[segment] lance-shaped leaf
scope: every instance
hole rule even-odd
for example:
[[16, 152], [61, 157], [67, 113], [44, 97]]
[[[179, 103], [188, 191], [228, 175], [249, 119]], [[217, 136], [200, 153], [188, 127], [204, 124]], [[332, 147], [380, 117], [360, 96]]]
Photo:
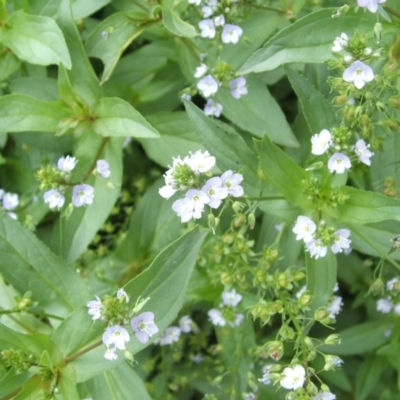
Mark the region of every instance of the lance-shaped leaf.
[[333, 40], [343, 32], [350, 34], [357, 29], [361, 31], [370, 30], [374, 23], [374, 17], [368, 13], [356, 13], [352, 10], [338, 18], [332, 18], [332, 14], [337, 10], [333, 8], [326, 8], [307, 15], [286, 28], [280, 31], [266, 43], [265, 47], [259, 50], [250, 57], [242, 67], [239, 73], [246, 74], [252, 72], [272, 71], [281, 65], [295, 62], [316, 63], [322, 63], [332, 56], [331, 49], [333, 44]]
[[145, 118], [128, 103], [119, 98], [103, 98], [98, 103], [94, 111], [96, 119], [93, 123], [93, 130], [100, 135], [108, 137], [125, 137], [158, 138], [159, 134], [157, 130], [150, 125]]
[[62, 64], [67, 68], [71, 68], [71, 61], [64, 37], [62, 32], [54, 20], [48, 17], [28, 15], [21, 11], [14, 11], [11, 15], [6, 24], [4, 24], [0, 30], [0, 42], [11, 49], [19, 58], [30, 63], [39, 65]]
[[32, 291], [33, 301], [39, 301], [38, 307], [48, 312], [61, 316], [67, 315], [76, 308], [85, 302], [88, 298], [87, 290], [81, 278], [58, 257], [53, 253], [29, 231], [5, 214], [0, 214], [0, 271], [6, 280], [10, 283], [21, 293]]
[[131, 43], [134, 39], [142, 33], [146, 26], [143, 15], [137, 15], [131, 12], [120, 12], [113, 14], [100, 23], [90, 34], [86, 42], [85, 47], [89, 56], [98, 58], [102, 60], [105, 66], [102, 76], [101, 83], [103, 83], [109, 79], [122, 53]]
[[300, 102], [304, 116], [311, 132], [318, 133], [323, 129], [327, 129], [329, 130], [333, 127], [337, 126], [338, 122], [332, 106], [323, 95], [323, 94], [314, 87], [306, 78], [290, 68], [285, 68], [285, 70], [292, 86]]
[[[201, 230], [195, 229], [181, 237], [158, 255], [150, 266], [126, 285], [125, 290], [130, 296], [132, 305], [138, 298], [142, 299], [151, 298], [140, 312], [149, 311], [153, 312], [155, 316], [155, 322], [159, 328], [160, 332], [157, 336], [167, 328], [174, 320], [182, 307], [191, 274], [200, 248], [209, 230]], [[105, 346], [101, 346], [76, 359], [72, 363], [77, 373], [77, 382], [83, 382], [102, 372], [113, 369], [120, 362], [124, 362], [121, 356], [115, 363], [104, 359]], [[145, 344], [140, 343], [133, 333], [131, 327], [126, 327], [131, 333], [131, 339], [127, 344], [127, 348], [134, 354], [149, 345], [151, 341]], [[92, 320], [88, 314], [86, 322], [82, 322], [89, 328], [92, 324]], [[81, 330], [82, 343], [86, 345], [86, 338]]]
[[170, 8], [166, 7], [162, 11], [163, 17], [163, 24], [169, 31], [178, 36], [189, 37], [193, 37], [197, 35], [196, 29], [191, 25], [183, 20], [175, 13]]
[[71, 115], [61, 102], [46, 102], [21, 94], [12, 94], [0, 97], [0, 124], [2, 131], [9, 132], [39, 131], [54, 132], [60, 120]]

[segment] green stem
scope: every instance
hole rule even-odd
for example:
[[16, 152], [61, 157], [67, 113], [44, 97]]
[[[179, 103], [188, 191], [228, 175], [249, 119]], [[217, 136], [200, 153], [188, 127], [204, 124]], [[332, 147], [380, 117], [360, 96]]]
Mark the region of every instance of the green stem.
[[0, 310], [0, 315], [7, 314], [11, 314], [25, 312], [29, 314], [51, 318], [59, 320], [64, 320], [64, 318], [51, 314], [46, 313], [44, 312], [31, 309], [26, 309], [28, 310]]
[[285, 200], [286, 198], [282, 196], [270, 196], [268, 197], [246, 197], [243, 199], [248, 200], [260, 201], [269, 200]]
[[99, 346], [103, 343], [102, 340], [99, 340], [99, 341], [81, 350], [76, 353], [69, 356], [65, 358], [65, 362], [68, 363], [69, 363], [77, 358]]
[[385, 6], [383, 6], [384, 10], [396, 17], [399, 18], [400, 18], [400, 13], [394, 10], [389, 7]]
[[252, 7], [269, 11], [271, 11], [286, 15], [287, 13], [286, 11], [281, 9], [267, 6], [264, 6], [256, 4], [251, 3], [245, 0], [243, 0], [239, 1], [239, 3], [244, 5]]

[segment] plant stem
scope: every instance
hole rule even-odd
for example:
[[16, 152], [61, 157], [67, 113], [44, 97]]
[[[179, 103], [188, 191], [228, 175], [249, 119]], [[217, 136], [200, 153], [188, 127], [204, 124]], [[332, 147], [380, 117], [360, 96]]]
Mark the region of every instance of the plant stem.
[[267, 6], [263, 6], [256, 4], [251, 3], [245, 0], [242, 0], [238, 3], [245, 5], [256, 8], [266, 10], [275, 12], [286, 15], [287, 13], [286, 11], [281, 9]]
[[64, 318], [51, 314], [46, 313], [44, 312], [31, 309], [26, 309], [28, 310], [0, 310], [0, 315], [5, 314], [11, 314], [25, 312], [29, 314], [51, 318], [59, 320], [64, 320]]
[[68, 363], [72, 361], [86, 353], [99, 346], [103, 343], [102, 340], [99, 340], [99, 341], [81, 350], [76, 353], [69, 356], [65, 358], [65, 362]]
[[395, 10], [391, 9], [390, 7], [384, 6], [383, 5], [384, 10], [396, 17], [399, 18], [400, 18], [400, 13]]

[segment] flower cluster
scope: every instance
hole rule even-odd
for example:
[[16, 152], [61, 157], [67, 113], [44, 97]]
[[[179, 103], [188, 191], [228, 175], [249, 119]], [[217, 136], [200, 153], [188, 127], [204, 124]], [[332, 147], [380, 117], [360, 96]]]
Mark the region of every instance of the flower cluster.
[[386, 283], [387, 297], [378, 299], [376, 305], [377, 311], [386, 314], [390, 313], [392, 310], [396, 315], [400, 315], [400, 282], [398, 278], [393, 278]]
[[371, 13], [376, 13], [378, 9], [379, 4], [382, 4], [386, 2], [386, 0], [357, 0], [357, 2], [358, 6], [364, 8], [368, 9]]
[[213, 325], [218, 326], [224, 326], [227, 324], [232, 327], [240, 325], [244, 318], [244, 314], [236, 312], [236, 306], [240, 303], [242, 299], [242, 295], [238, 294], [234, 288], [230, 291], [224, 291], [221, 296], [222, 298], [222, 302], [219, 309], [212, 309], [208, 311], [208, 315], [210, 320]]
[[0, 189], [0, 199], [2, 206], [3, 210], [13, 219], [17, 220], [17, 216], [13, 210], [14, 210], [18, 207], [19, 203], [19, 198], [18, 194], [6, 192], [2, 189]]
[[[311, 137], [312, 148], [311, 152], [315, 155], [321, 155], [329, 151], [339, 149], [341, 150], [340, 152], [336, 152], [330, 156], [327, 165], [330, 172], [340, 174], [351, 168], [351, 161], [350, 157], [342, 152], [340, 139], [341, 130], [337, 129], [338, 144], [335, 143], [335, 139], [331, 132], [324, 128], [319, 134], [316, 134]], [[358, 161], [370, 167], [371, 163], [370, 158], [375, 154], [369, 150], [369, 146], [362, 138], [356, 141], [355, 146], [350, 146], [349, 150], [353, 152]]]
[[192, 332], [194, 333], [198, 333], [198, 329], [191, 318], [186, 315], [179, 319], [179, 327], [175, 326], [171, 326], [167, 328], [163, 334], [153, 342], [156, 345], [164, 346], [173, 344], [174, 342], [178, 342], [180, 337], [181, 333], [188, 333]]
[[108, 322], [108, 326], [103, 333], [102, 340], [107, 348], [104, 357], [109, 360], [114, 360], [118, 358], [116, 350], [121, 350], [126, 351], [126, 344], [130, 339], [130, 335], [123, 325], [130, 322], [131, 327], [137, 338], [141, 343], [146, 343], [152, 336], [158, 332], [158, 328], [154, 321], [155, 318], [153, 312], [144, 312], [131, 319], [132, 314], [139, 311], [148, 299], [136, 305], [133, 310], [129, 310], [129, 302], [130, 298], [124, 289], [118, 289], [116, 297], [108, 296], [102, 301], [96, 295], [96, 300], [87, 302], [88, 314], [91, 315], [93, 320], [99, 319]]
[[206, 205], [213, 209], [219, 208], [223, 200], [229, 196], [238, 197], [242, 196], [244, 192], [240, 184], [243, 179], [242, 175], [229, 170], [225, 172], [219, 177], [214, 177], [207, 179], [210, 171], [214, 166], [216, 161], [215, 157], [211, 156], [207, 151], [203, 152], [199, 150], [193, 154], [182, 159], [178, 158], [174, 158], [172, 167], [164, 174], [165, 186], [159, 189], [159, 194], [164, 198], [168, 199], [178, 191], [185, 192], [185, 197], [174, 202], [172, 208], [181, 219], [182, 222], [187, 222], [193, 219], [200, 219]]
[[[94, 199], [94, 188], [90, 185], [81, 182], [76, 184], [71, 183], [70, 178], [71, 174], [77, 163], [76, 157], [66, 156], [59, 159], [57, 163], [57, 167], [53, 166], [48, 166], [38, 171], [37, 175], [41, 183], [41, 188], [43, 189], [51, 187], [51, 189], [45, 192], [43, 196], [44, 201], [48, 204], [51, 209], [61, 209], [65, 202], [65, 189], [69, 186], [73, 186], [72, 191], [72, 203], [75, 207], [79, 207], [92, 204]], [[104, 160], [97, 160], [94, 173], [98, 174], [104, 178], [108, 178], [111, 174], [108, 162]]]
[[295, 240], [303, 240], [306, 246], [306, 250], [310, 253], [311, 256], [317, 259], [326, 255], [329, 246], [334, 254], [342, 252], [342, 251], [349, 252], [351, 240], [349, 239], [350, 231], [346, 229], [340, 229], [336, 231], [325, 227], [323, 223], [321, 223], [317, 230], [317, 225], [309, 218], [305, 216], [299, 216], [292, 231], [297, 235]]

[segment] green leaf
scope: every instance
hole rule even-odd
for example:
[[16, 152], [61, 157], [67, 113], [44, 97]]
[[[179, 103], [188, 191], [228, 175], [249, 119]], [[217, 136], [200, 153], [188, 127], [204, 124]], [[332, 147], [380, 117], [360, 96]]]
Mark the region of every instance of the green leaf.
[[260, 166], [268, 182], [280, 193], [296, 206], [303, 208], [311, 208], [311, 205], [303, 191], [302, 181], [309, 177], [309, 174], [295, 163], [289, 156], [272, 143], [268, 137], [264, 136], [263, 140], [254, 140], [254, 145], [259, 157]]
[[9, 370], [4, 376], [0, 378], [0, 398], [2, 398], [9, 394], [13, 392], [24, 384], [31, 375], [28, 371], [20, 374], [16, 374], [13, 370]]
[[[183, 100], [187, 112], [192, 123], [197, 132], [198, 136], [208, 150], [216, 157], [218, 167], [223, 171], [231, 169], [236, 171], [241, 170], [244, 177], [244, 184], [246, 192], [249, 190], [258, 195], [262, 190], [258, 189], [259, 181], [257, 174], [257, 166], [254, 162], [254, 155], [250, 150], [240, 135], [233, 130], [229, 132], [223, 130], [218, 126], [197, 107], [191, 101]], [[249, 188], [250, 184], [254, 189]]]
[[71, 61], [63, 34], [54, 20], [48, 17], [28, 15], [21, 11], [15, 11], [8, 20], [6, 24], [0, 29], [0, 40], [4, 45], [8, 47], [21, 59], [30, 63], [39, 65], [62, 64], [67, 68], [71, 68]]
[[76, 21], [87, 17], [91, 15], [105, 6], [111, 2], [111, 0], [72, 0], [71, 2], [72, 12], [73, 16]]
[[321, 307], [325, 307], [333, 293], [333, 291], [337, 281], [337, 267], [336, 256], [331, 252], [329, 250], [326, 256], [318, 259], [312, 258], [307, 251], [306, 254], [306, 262], [307, 284], [307, 288], [314, 297], [310, 309], [309, 314], [312, 319], [316, 310]]
[[[13, 80], [10, 86], [11, 94], [23, 94], [34, 98], [39, 100], [51, 102], [56, 102], [59, 98], [57, 85], [57, 81], [52, 78], [43, 78], [28, 76], [30, 77], [20, 77]], [[64, 68], [62, 65], [60, 68]]]
[[193, 37], [197, 35], [196, 29], [191, 25], [183, 20], [175, 13], [170, 8], [164, 7], [162, 12], [163, 16], [163, 23], [166, 28], [172, 33], [178, 36], [189, 37]]
[[67, 266], [63, 261], [47, 249], [35, 236], [5, 214], [0, 214], [0, 271], [6, 280], [12, 284], [21, 294], [31, 290], [33, 294], [33, 301], [39, 301], [39, 308], [61, 316], [67, 315], [77, 307], [85, 303], [88, 298], [88, 294], [85, 286], [78, 274]]
[[29, 3], [29, 13], [35, 15], [47, 16], [50, 17], [55, 18], [56, 16], [61, 3], [61, 0], [31, 0]]
[[105, 66], [102, 76], [101, 85], [109, 79], [117, 63], [123, 52], [131, 43], [134, 39], [142, 33], [145, 27], [137, 18], [136, 13], [121, 12], [115, 13], [103, 21], [92, 31], [87, 40], [85, 46], [89, 57], [95, 57], [102, 60]]
[[356, 400], [366, 400], [376, 387], [379, 381], [381, 373], [383, 369], [384, 365], [384, 361], [382, 357], [371, 356], [364, 360], [359, 369], [356, 376], [355, 397]]
[[133, 108], [130, 104], [119, 98], [103, 98], [98, 103], [94, 111], [97, 118], [96, 119], [93, 124], [93, 129], [97, 134], [108, 137], [125, 137], [158, 138], [159, 134], [157, 130], [151, 126], [141, 114]]
[[331, 49], [334, 38], [344, 32], [351, 36], [353, 31], [358, 30], [363, 31], [370, 30], [375, 21], [373, 17], [370, 13], [356, 13], [352, 10], [337, 18], [332, 18], [332, 14], [338, 10], [330, 7], [309, 14], [292, 24], [278, 32], [275, 36], [266, 43], [265, 47], [259, 50], [250, 57], [240, 69], [239, 73], [244, 74], [255, 72], [271, 71], [284, 64], [297, 62], [312, 63], [322, 63], [332, 56]]
[[67, 72], [72, 86], [79, 96], [85, 100], [89, 107], [94, 107], [101, 95], [101, 89], [96, 75], [81, 42], [81, 38], [71, 12], [70, 0], [62, 0], [60, 8], [57, 17], [57, 22], [64, 34], [72, 62], [72, 68]]
[[63, 397], [63, 399], [74, 400], [80, 400], [81, 398], [78, 393], [76, 383], [75, 371], [71, 365], [67, 363], [60, 371], [60, 377], [58, 382], [58, 386], [60, 393]]
[[303, 76], [289, 68], [285, 68], [285, 70], [292, 86], [300, 102], [304, 116], [311, 132], [318, 133], [323, 129], [330, 129], [338, 125], [338, 122], [332, 106], [322, 94]]
[[[11, 52], [2, 50], [2, 53], [0, 57], [0, 82], [4, 81], [5, 80], [11, 75], [15, 72], [17, 71], [21, 64], [20, 60]], [[0, 49], [3, 49], [3, 46], [0, 46]]]
[[293, 134], [289, 125], [281, 109], [275, 99], [269, 92], [266, 86], [259, 77], [253, 76], [247, 77], [248, 94], [236, 100], [231, 94], [229, 90], [225, 88], [221, 88], [218, 92], [217, 99], [223, 104], [223, 114], [238, 126], [254, 135], [261, 137], [265, 134], [274, 142], [283, 145], [293, 147], [298, 147], [298, 142]]
[[0, 97], [0, 123], [2, 131], [11, 132], [38, 131], [54, 132], [60, 120], [70, 115], [61, 102], [46, 102], [21, 94], [12, 94]]

